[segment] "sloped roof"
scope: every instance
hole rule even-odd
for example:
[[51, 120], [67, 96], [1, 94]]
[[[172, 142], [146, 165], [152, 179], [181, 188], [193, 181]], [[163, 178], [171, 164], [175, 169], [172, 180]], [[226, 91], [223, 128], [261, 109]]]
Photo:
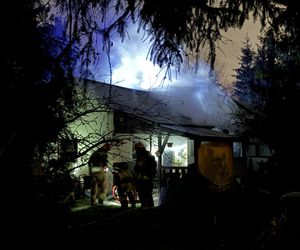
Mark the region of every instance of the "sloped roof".
[[190, 116], [186, 115], [178, 114], [175, 109], [181, 101], [180, 99], [163, 94], [160, 92], [136, 90], [94, 81], [89, 81], [88, 88], [96, 97], [101, 98], [110, 109], [116, 111], [121, 112], [128, 115], [148, 122], [153, 123], [166, 130], [176, 131], [186, 135], [199, 136], [203, 138], [211, 139], [216, 138], [233, 139], [237, 137], [219, 131], [213, 130], [214, 126], [211, 124], [202, 123], [204, 124], [196, 124]]
[[209, 128], [203, 127], [188, 126], [166, 125], [164, 124], [160, 126], [175, 131], [180, 132], [183, 134], [187, 136], [197, 137], [201, 137], [201, 140], [205, 140], [209, 141], [216, 140], [220, 138], [223, 140], [235, 141], [239, 141], [240, 139], [238, 135], [234, 135], [220, 131]]
[[[192, 119], [190, 117], [183, 115], [178, 115], [174, 110], [174, 104], [178, 104], [181, 100], [175, 97], [168, 96], [163, 94], [159, 92], [149, 91], [136, 90], [103, 83], [97, 82], [89, 83], [89, 89], [97, 96], [104, 100], [109, 108], [121, 112], [138, 117], [142, 119], [151, 121], [160, 124], [168, 123], [166, 124], [186, 125], [190, 124], [195, 125], [200, 125], [198, 124], [194, 124]], [[209, 127], [213, 127], [212, 125]]]

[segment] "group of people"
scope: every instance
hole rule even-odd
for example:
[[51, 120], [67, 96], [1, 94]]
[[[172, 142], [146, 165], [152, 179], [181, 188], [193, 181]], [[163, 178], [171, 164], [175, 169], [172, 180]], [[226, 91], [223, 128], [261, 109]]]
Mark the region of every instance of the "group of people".
[[[119, 195], [122, 208], [128, 208], [128, 200], [132, 208], [135, 208], [136, 203], [135, 190], [138, 194], [138, 197], [142, 208], [149, 208], [154, 207], [154, 202], [152, 193], [153, 189], [153, 179], [157, 172], [156, 167], [158, 166], [154, 156], [149, 152], [141, 142], [135, 144], [136, 159], [134, 167], [132, 172], [125, 166], [119, 168], [114, 172]], [[108, 189], [108, 180], [106, 174], [108, 170], [108, 152], [110, 149], [110, 144], [105, 144], [92, 154], [88, 162], [89, 170], [92, 177], [91, 190], [91, 205], [95, 205], [98, 198], [98, 203], [102, 204], [106, 197]]]

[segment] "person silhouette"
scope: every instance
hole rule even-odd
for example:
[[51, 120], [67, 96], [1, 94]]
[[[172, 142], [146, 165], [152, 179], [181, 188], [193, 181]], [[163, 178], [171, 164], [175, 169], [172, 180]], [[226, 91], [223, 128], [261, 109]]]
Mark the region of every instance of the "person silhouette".
[[136, 187], [141, 205], [142, 208], [149, 208], [154, 207], [154, 202], [152, 194], [153, 188], [153, 179], [157, 173], [156, 166], [157, 168], [157, 163], [154, 156], [150, 152], [146, 150], [145, 146], [141, 142], [135, 144], [136, 156], [136, 160], [134, 168], [136, 181]]
[[110, 145], [107, 143], [101, 147], [92, 154], [88, 162], [89, 171], [91, 176], [92, 176], [91, 187], [91, 204], [92, 206], [96, 204], [98, 198], [98, 204], [102, 204], [106, 197], [108, 189], [108, 182], [106, 174], [108, 168], [107, 163], [108, 165], [108, 154], [107, 154], [110, 149]]

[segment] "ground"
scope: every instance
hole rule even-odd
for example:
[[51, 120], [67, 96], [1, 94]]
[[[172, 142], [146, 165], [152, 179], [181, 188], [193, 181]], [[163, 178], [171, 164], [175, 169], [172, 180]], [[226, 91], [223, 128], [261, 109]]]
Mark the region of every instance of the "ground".
[[[21, 243], [23, 247], [27, 247], [31, 249], [53, 249], [57, 248], [64, 249], [109, 249], [113, 250], [124, 249], [137, 249], [142, 250], [146, 249], [185, 250], [199, 249], [204, 250], [235, 250], [275, 249], [273, 248], [257, 248], [255, 243], [265, 228], [269, 227], [272, 217], [276, 212], [277, 205], [273, 198], [263, 196], [255, 194], [217, 192], [205, 193], [198, 197], [194, 195], [185, 198], [185, 202], [175, 200], [162, 206], [156, 203], [156, 207], [149, 209], [142, 209], [139, 205], [134, 209], [122, 209], [114, 200], [108, 200], [102, 205], [90, 206], [88, 197], [76, 200], [76, 204], [70, 209], [63, 206], [53, 207], [45, 206], [38, 206], [32, 213], [36, 219], [20, 223], [18, 229], [14, 228], [14, 233], [17, 237], [15, 241], [10, 241], [10, 247], [14, 243]], [[300, 248], [289, 247], [291, 248], [281, 247], [281, 249], [295, 250]], [[24, 212], [24, 218], [29, 218]]]
[[149, 209], [143, 209], [138, 206], [134, 209], [123, 209], [115, 202], [107, 200], [103, 205], [90, 206], [87, 198], [77, 200], [75, 205], [69, 210], [62, 210], [52, 216], [50, 212], [41, 212], [39, 220], [35, 226], [36, 230], [32, 232], [27, 240], [31, 249], [42, 247], [70, 249], [109, 249], [113, 250], [122, 249], [168, 249], [176, 250], [199, 249], [203, 250], [214, 249], [230, 249], [253, 250], [252, 246], [260, 231], [269, 223], [271, 202], [266, 202], [253, 203], [253, 198], [222, 193], [204, 195], [200, 200], [194, 200], [189, 203], [170, 204]]

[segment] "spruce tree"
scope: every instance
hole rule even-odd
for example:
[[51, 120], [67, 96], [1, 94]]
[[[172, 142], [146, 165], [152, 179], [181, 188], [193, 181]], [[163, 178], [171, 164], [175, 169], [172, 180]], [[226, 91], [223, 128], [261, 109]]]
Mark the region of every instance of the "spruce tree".
[[254, 81], [254, 72], [253, 65], [255, 54], [255, 53], [252, 48], [250, 40], [248, 36], [246, 36], [244, 41], [244, 45], [241, 50], [241, 55], [238, 59], [239, 68], [235, 69], [236, 73], [236, 80], [234, 83], [234, 95], [239, 101], [249, 105], [252, 103], [253, 98], [253, 94], [254, 94], [251, 88], [252, 88]]

